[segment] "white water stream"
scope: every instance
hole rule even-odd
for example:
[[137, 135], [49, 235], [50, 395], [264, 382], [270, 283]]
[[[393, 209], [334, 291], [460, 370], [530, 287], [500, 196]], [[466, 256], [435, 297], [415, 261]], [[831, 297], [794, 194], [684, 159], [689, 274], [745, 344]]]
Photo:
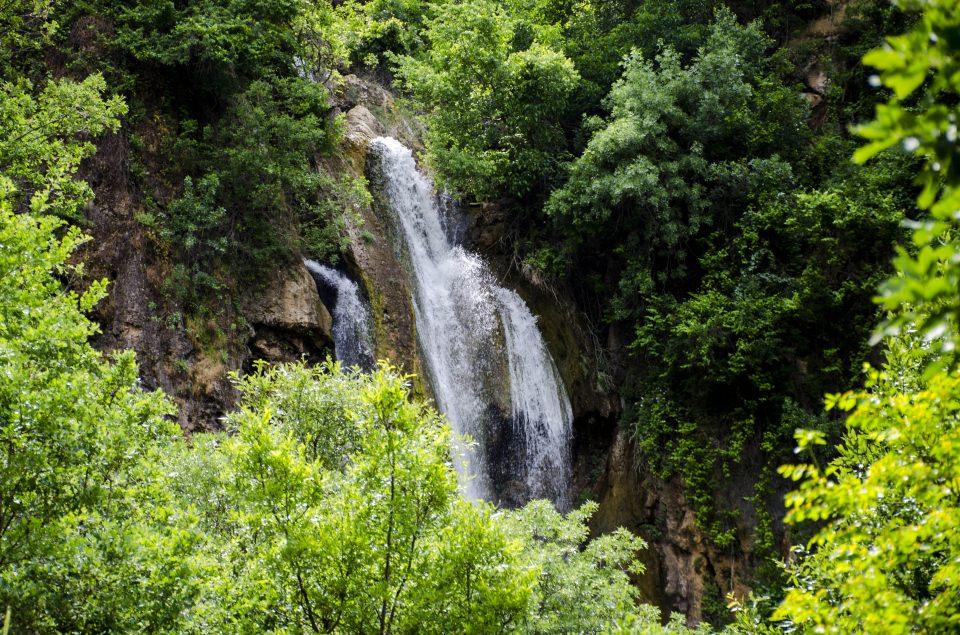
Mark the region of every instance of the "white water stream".
[[336, 358], [346, 366], [358, 366], [367, 371], [375, 365], [370, 331], [370, 315], [362, 301], [357, 284], [339, 271], [311, 260], [304, 260], [305, 265], [313, 276], [316, 282], [334, 296], [332, 317], [333, 321], [332, 332]]
[[505, 495], [513, 501], [545, 497], [566, 508], [570, 481], [572, 412], [565, 388], [529, 308], [516, 292], [499, 286], [482, 259], [454, 242], [444, 229], [444, 218], [432, 182], [418, 170], [411, 151], [395, 139], [381, 137], [373, 141], [372, 150], [382, 163], [383, 191], [395, 216], [414, 293], [413, 301], [419, 341], [438, 406], [458, 435], [468, 435], [476, 441], [470, 447], [458, 441], [455, 450], [466, 459], [458, 462], [461, 485], [468, 496], [498, 501]]

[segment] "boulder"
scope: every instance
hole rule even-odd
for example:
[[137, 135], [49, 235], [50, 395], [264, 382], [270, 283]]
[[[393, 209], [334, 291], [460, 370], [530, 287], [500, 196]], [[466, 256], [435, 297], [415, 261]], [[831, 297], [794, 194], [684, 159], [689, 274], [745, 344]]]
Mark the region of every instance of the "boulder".
[[314, 279], [301, 262], [293, 267], [272, 276], [259, 288], [248, 290], [242, 299], [243, 313], [249, 323], [255, 327], [263, 326], [312, 334], [322, 342], [332, 342], [332, 317], [320, 298]]
[[344, 140], [353, 147], [365, 150], [374, 138], [384, 135], [386, 131], [383, 125], [365, 105], [356, 105], [345, 114], [346, 131]]

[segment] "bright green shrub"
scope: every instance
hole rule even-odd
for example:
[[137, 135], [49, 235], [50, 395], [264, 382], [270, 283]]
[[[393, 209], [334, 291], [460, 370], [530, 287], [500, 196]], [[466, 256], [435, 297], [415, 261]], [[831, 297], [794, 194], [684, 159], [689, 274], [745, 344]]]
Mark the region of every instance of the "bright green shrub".
[[81, 269], [66, 262], [82, 238], [76, 228], [61, 232], [62, 222], [54, 217], [11, 213], [9, 181], [1, 178], [4, 187], [0, 201], [0, 377], [0, 447], [0, 604], [11, 607], [15, 632], [170, 630], [180, 623], [180, 599], [194, 594], [190, 556], [195, 543], [188, 518], [163, 506], [162, 473], [157, 470], [163, 450], [178, 434], [177, 426], [166, 419], [173, 409], [161, 394], [142, 391], [132, 352], [106, 359], [87, 342], [98, 328], [83, 315], [104, 295], [105, 282], [96, 282], [82, 295], [64, 292], [59, 277], [75, 275]]
[[[833, 396], [827, 406], [850, 412], [839, 458], [822, 468], [814, 464], [785, 466], [780, 472], [801, 484], [787, 497], [788, 521], [826, 523], [815, 535], [791, 571], [789, 592], [774, 618], [790, 621], [806, 631], [833, 632], [939, 633], [957, 630], [960, 549], [954, 537], [960, 532], [960, 514], [953, 491], [960, 475], [960, 427], [958, 423], [960, 381], [955, 374], [938, 374], [925, 386], [910, 390], [916, 379], [889, 371], [871, 371], [866, 391]], [[799, 448], [824, 441], [819, 437], [798, 432]]]
[[[880, 300], [891, 313], [880, 334], [898, 336], [888, 342], [886, 369], [868, 372], [866, 390], [830, 396], [827, 406], [849, 412], [844, 439], [834, 462], [784, 466], [780, 472], [800, 484], [787, 498], [789, 523], [815, 522], [817, 529], [808, 546], [800, 548], [790, 570], [790, 588], [773, 618], [804, 632], [946, 633], [960, 629], [960, 551], [956, 489], [960, 479], [960, 453], [957, 418], [960, 390], [953, 352], [958, 336], [956, 213], [960, 180], [956, 173], [955, 103], [960, 45], [952, 35], [960, 31], [960, 11], [954, 2], [901, 2], [904, 9], [923, 9], [921, 17], [909, 33], [887, 39], [886, 45], [869, 53], [863, 61], [881, 70], [879, 80], [894, 92], [888, 103], [877, 107], [875, 120], [857, 129], [870, 142], [854, 155], [860, 162], [898, 144], [922, 157], [920, 206], [932, 214], [913, 226], [913, 249], [902, 248], [895, 262], [897, 273], [883, 287]], [[822, 435], [810, 430], [797, 430], [798, 451], [825, 444]]]
[[119, 119], [126, 111], [126, 105], [120, 97], [104, 98], [107, 89], [103, 76], [91, 75], [81, 82], [64, 79], [45, 82], [37, 91], [29, 81], [21, 77], [0, 78], [0, 173], [12, 181], [16, 189], [9, 189], [6, 194], [18, 209], [28, 207], [36, 213], [50, 213], [76, 222], [79, 218], [79, 209], [93, 196], [89, 185], [72, 177], [83, 159], [93, 154], [95, 147], [89, 138], [107, 131], [117, 131]]
[[206, 580], [206, 593], [193, 611], [197, 623], [215, 631], [272, 629], [365, 632], [451, 631], [598, 632], [628, 620], [651, 627], [659, 622], [656, 611], [636, 609], [637, 592], [626, 573], [638, 566], [634, 559], [643, 542], [623, 531], [588, 542], [587, 522], [595, 504], [564, 517], [543, 501], [517, 511], [496, 511], [490, 504], [461, 500], [450, 460], [449, 430], [433, 410], [410, 400], [408, 381], [384, 364], [370, 376], [342, 370], [336, 364], [313, 369], [298, 365], [266, 368], [237, 380], [242, 404], [229, 418], [233, 436], [194, 437], [193, 446], [171, 455], [165, 466], [183, 508], [196, 510], [206, 537], [204, 551], [217, 559], [217, 573]]

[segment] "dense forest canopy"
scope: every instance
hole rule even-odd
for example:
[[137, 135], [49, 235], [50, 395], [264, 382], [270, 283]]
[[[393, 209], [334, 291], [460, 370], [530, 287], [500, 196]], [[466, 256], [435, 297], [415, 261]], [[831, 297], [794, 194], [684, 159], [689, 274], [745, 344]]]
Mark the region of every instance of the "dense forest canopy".
[[[0, 4], [0, 605], [8, 632], [727, 632], [942, 633], [960, 630], [960, 380], [954, 355], [960, 332], [960, 165], [957, 155], [957, 94], [960, 89], [960, 5], [951, 0], [573, 2], [240, 0], [13, 0]], [[387, 360], [368, 373], [328, 363], [258, 364], [230, 376], [238, 401], [214, 431], [181, 434], [171, 396], [144, 388], [133, 351], [102, 353], [92, 312], [112, 289], [83, 268], [94, 188], [83, 177], [108, 140], [123, 137], [147, 251], [165, 266], [158, 317], [193, 330], [202, 347], [226, 346], [241, 329], [236, 290], [266, 270], [305, 256], [335, 263], [356, 236], [347, 231], [370, 196], [364, 178], [333, 173], [345, 124], [334, 105], [339, 84], [352, 72], [391, 88], [423, 127], [422, 163], [462, 203], [493, 204], [506, 211], [510, 252], [518, 267], [549, 286], [573, 288], [579, 309], [609, 346], [605, 381], [615, 385], [638, 468], [681, 484], [698, 528], [714, 548], [750, 557], [746, 595], [708, 586], [700, 626], [646, 604], [636, 584], [645, 540], [625, 530], [591, 535], [592, 500], [563, 515], [545, 500], [511, 510], [464, 498], [457, 487], [448, 425]], [[842, 26], [825, 37], [810, 25], [839, 11]], [[747, 479], [746, 501], [729, 501], [726, 484]], [[753, 518], [750, 536], [738, 533], [744, 513]]]

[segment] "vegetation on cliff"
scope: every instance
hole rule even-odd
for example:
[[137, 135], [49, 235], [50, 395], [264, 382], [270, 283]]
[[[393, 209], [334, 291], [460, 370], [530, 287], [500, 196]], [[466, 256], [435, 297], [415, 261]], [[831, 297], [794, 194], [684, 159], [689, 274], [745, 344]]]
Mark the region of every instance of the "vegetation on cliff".
[[[754, 580], [778, 596], [783, 574], [768, 562], [778, 555], [772, 521], [783, 515], [777, 466], [790, 458], [794, 429], [814, 426], [836, 441], [840, 421], [822, 412], [822, 395], [858, 382], [877, 314], [870, 298], [889, 271], [889, 253], [904, 235], [900, 222], [914, 216], [914, 159], [902, 151], [860, 168], [849, 160], [858, 143], [847, 127], [863, 120], [884, 95], [868, 86], [858, 56], [881, 41], [879, 34], [915, 19], [887, 4], [867, 0], [844, 6], [848, 21], [821, 48], [799, 28], [818, 8], [775, 3], [758, 21], [759, 7], [746, 3], [603, 3], [569, 6], [556, 3], [489, 3], [479, 0], [427, 12], [422, 50], [397, 56], [397, 74], [424, 110], [428, 124], [427, 159], [452, 188], [505, 205], [515, 213], [516, 257], [545, 279], [574, 287], [596, 322], [627, 342], [627, 361], [616, 371], [626, 405], [623, 422], [634, 430], [639, 466], [663, 478], [681, 478], [699, 525], [717, 550], [749, 561]], [[726, 483], [745, 480], [748, 512], [726, 493]], [[522, 86], [504, 75], [522, 67]], [[750, 554], [742, 553], [744, 536], [752, 533]], [[717, 602], [711, 611], [721, 620], [726, 609]]]
[[[592, 502], [564, 516], [540, 501], [513, 512], [463, 500], [457, 490], [447, 428], [432, 407], [409, 397], [409, 381], [385, 363], [368, 375], [337, 366], [261, 365], [231, 377], [240, 398], [220, 432], [180, 435], [168, 396], [142, 389], [132, 352], [104, 355], [89, 343], [99, 329], [86, 315], [108, 291], [73, 259], [93, 190], [75, 175], [99, 136], [123, 129], [142, 196], [137, 218], [170, 262], [167, 290], [179, 305], [206, 311], [235, 275], [307, 252], [332, 258], [342, 249], [344, 216], [363, 192], [318, 170], [317, 157], [332, 152], [339, 133], [330, 98], [338, 70], [351, 68], [395, 76], [427, 121], [426, 157], [443, 181], [462, 195], [514, 208], [518, 257], [555, 282], [577, 278], [583, 302], [614, 333], [626, 333], [631, 354], [619, 378], [642, 467], [683, 482], [700, 527], [718, 550], [740, 550], [739, 518], [721, 505], [722, 483], [751, 470], [753, 598], [707, 607], [706, 615], [732, 632], [950, 632], [958, 629], [958, 394], [955, 347], [960, 336], [957, 127], [960, 12], [951, 0], [903, 0], [895, 11], [873, 0], [844, 5], [855, 26], [820, 63], [836, 65], [834, 86], [810, 85], [802, 101], [793, 70], [804, 45], [789, 40], [822, 6], [665, 2], [317, 2], [295, 0], [114, 3], [106, 0], [14, 1], [0, 5], [0, 603], [12, 632], [688, 632], [678, 617], [664, 625], [629, 582], [643, 541], [624, 530], [587, 540]], [[881, 280], [884, 348], [862, 391], [820, 397], [858, 382], [877, 314], [870, 297]], [[772, 528], [787, 481], [786, 520], [807, 543], [780, 564]], [[865, 56], [884, 92], [870, 90], [850, 62], [894, 28], [908, 30]], [[848, 160], [861, 141], [846, 130], [885, 97], [872, 122], [855, 129], [869, 143]], [[906, 219], [913, 241], [898, 252], [892, 277], [886, 262]], [[775, 469], [795, 448], [810, 462]]]

